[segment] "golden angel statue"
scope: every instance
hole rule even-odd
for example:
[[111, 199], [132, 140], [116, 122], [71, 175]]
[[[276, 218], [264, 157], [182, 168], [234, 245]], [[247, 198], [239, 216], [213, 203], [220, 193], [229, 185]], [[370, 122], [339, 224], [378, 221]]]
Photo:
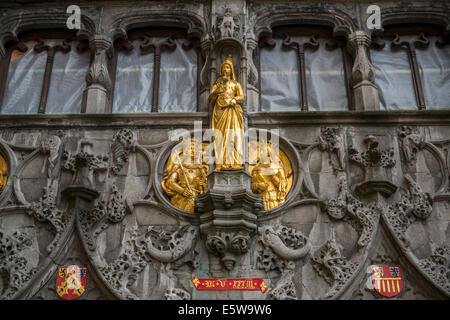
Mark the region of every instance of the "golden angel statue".
[[244, 101], [244, 93], [242, 87], [238, 81], [236, 81], [231, 54], [222, 64], [220, 68], [220, 74], [213, 86], [208, 97], [208, 102], [214, 106], [212, 117], [212, 129], [216, 129], [221, 133], [221, 137], [214, 136], [214, 146], [216, 157], [216, 170], [239, 170], [243, 168], [244, 121], [243, 120], [243, 112], [242, 105]]
[[182, 210], [190, 212], [194, 212], [194, 201], [196, 196], [206, 192], [208, 165], [203, 163], [199, 164], [194, 164], [194, 140], [192, 140], [191, 148], [191, 162], [184, 161], [183, 153], [182, 151], [174, 150], [167, 164], [161, 184], [164, 191], [170, 198], [171, 203], [176, 207]]

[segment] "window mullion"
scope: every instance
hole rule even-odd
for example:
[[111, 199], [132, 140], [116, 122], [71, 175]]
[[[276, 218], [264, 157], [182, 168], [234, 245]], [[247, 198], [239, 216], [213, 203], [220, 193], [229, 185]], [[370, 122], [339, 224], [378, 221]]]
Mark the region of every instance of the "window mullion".
[[35, 52], [39, 53], [45, 51], [47, 52], [47, 57], [44, 76], [42, 88], [41, 93], [41, 97], [38, 110], [38, 113], [45, 113], [46, 105], [47, 102], [50, 83], [55, 53], [60, 50], [62, 53], [66, 53], [70, 51], [70, 47], [64, 40], [61, 45], [55, 45], [53, 46], [44, 44], [44, 41], [40, 40], [34, 48]]
[[352, 61], [351, 57], [348, 52], [344, 45], [341, 48], [342, 52], [344, 69], [345, 84], [346, 90], [347, 99], [349, 104], [349, 110], [355, 110], [355, 108], [352, 95], [352, 91], [350, 83], [351, 83]]
[[308, 41], [300, 43], [295, 41], [290, 41], [290, 37], [286, 36], [283, 42], [283, 46], [294, 49], [296, 50], [298, 58], [299, 70], [299, 93], [300, 97], [301, 111], [308, 111], [307, 92], [306, 78], [306, 74], [305, 57], [304, 58], [305, 50], [309, 48], [314, 51], [318, 49], [319, 44], [315, 36], [312, 36]]
[[159, 97], [160, 77], [161, 55], [163, 49], [175, 50], [176, 44], [171, 37], [159, 43], [154, 42], [150, 42], [149, 36], [144, 36], [144, 39], [140, 47], [143, 52], [151, 50], [155, 51], [154, 52], [153, 76], [152, 91], [152, 105], [151, 112], [158, 112], [159, 106]]
[[416, 46], [424, 46], [428, 45], [428, 40], [424, 38], [424, 36], [422, 33], [421, 36], [422, 40], [412, 40], [408, 41], [399, 39], [401, 38], [397, 33], [392, 43], [393, 48], [402, 48], [406, 49], [412, 73], [412, 78], [418, 106], [419, 110], [425, 110], [426, 108], [423, 91], [419, 69], [415, 49]]

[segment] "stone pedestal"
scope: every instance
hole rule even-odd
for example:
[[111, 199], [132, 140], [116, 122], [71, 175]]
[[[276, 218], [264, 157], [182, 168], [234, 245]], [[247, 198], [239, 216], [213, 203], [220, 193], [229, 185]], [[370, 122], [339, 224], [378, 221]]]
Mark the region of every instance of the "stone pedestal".
[[100, 194], [99, 192], [93, 189], [80, 185], [70, 185], [62, 191], [62, 196], [68, 200], [69, 204], [69, 208], [79, 210], [83, 209], [90, 210], [92, 206], [93, 202]]
[[363, 81], [354, 86], [353, 87], [353, 94], [355, 109], [357, 111], [370, 111], [379, 110], [379, 105], [378, 90], [377, 86], [369, 81]]
[[195, 198], [195, 209], [200, 215], [200, 231], [204, 237], [207, 250], [211, 253], [221, 258], [223, 264], [227, 270], [232, 270], [234, 266], [238, 256], [247, 252], [249, 248], [249, 243], [252, 236], [256, 234], [257, 226], [257, 218], [256, 213], [263, 209], [262, 197], [252, 193], [250, 188], [251, 178], [250, 174], [242, 170], [237, 171], [214, 171], [208, 175], [208, 188], [207, 192]]

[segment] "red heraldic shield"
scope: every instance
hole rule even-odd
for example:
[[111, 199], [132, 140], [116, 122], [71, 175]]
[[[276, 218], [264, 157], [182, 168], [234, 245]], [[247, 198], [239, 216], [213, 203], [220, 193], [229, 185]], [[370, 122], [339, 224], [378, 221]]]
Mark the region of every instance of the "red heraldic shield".
[[386, 297], [393, 297], [397, 295], [402, 291], [403, 287], [403, 277], [400, 266], [372, 266], [372, 280], [374, 287], [377, 291], [377, 292]]
[[62, 299], [69, 300], [73, 300], [78, 298], [85, 292], [87, 283], [87, 267], [72, 266], [62, 267], [58, 267], [57, 277], [56, 282], [56, 289], [57, 293]]

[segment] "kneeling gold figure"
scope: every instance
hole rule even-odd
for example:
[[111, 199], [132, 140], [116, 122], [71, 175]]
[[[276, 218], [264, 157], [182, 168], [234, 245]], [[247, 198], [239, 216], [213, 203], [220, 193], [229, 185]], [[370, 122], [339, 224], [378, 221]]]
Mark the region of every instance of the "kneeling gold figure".
[[167, 164], [162, 182], [162, 187], [165, 192], [170, 198], [172, 204], [179, 209], [190, 212], [194, 212], [194, 201], [196, 196], [205, 192], [207, 185], [207, 180], [206, 175], [208, 171], [208, 165], [204, 164], [194, 164], [194, 141], [191, 142], [191, 163], [183, 163], [183, 154], [182, 150], [179, 154], [175, 154], [175, 162], [170, 157]]
[[[292, 169], [288, 159], [283, 151], [279, 150], [279, 158], [277, 162], [268, 161], [263, 163], [259, 157], [257, 164], [253, 166], [248, 166], [252, 177], [251, 184], [252, 191], [256, 194], [262, 195], [263, 199], [264, 210], [270, 210], [284, 203], [286, 196], [290, 189], [292, 184]], [[271, 145], [270, 141], [267, 145], [267, 154], [269, 158], [271, 155]]]

